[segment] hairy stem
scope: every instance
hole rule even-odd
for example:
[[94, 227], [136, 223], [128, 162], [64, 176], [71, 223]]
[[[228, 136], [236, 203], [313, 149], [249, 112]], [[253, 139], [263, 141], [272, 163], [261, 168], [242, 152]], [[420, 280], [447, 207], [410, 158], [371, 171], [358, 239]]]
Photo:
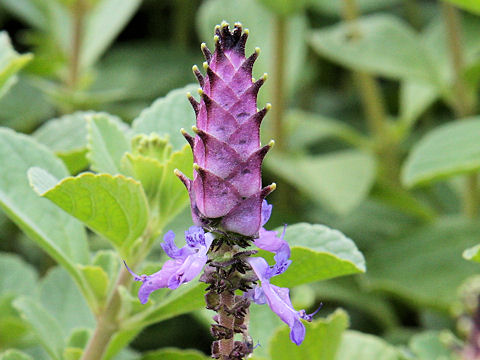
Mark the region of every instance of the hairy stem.
[[118, 329], [117, 317], [121, 304], [121, 298], [119, 292], [120, 286], [126, 286], [131, 281], [131, 277], [127, 270], [122, 266], [120, 270], [116, 284], [113, 292], [105, 307], [103, 312], [97, 316], [97, 324], [94, 332], [82, 356], [81, 360], [100, 360], [102, 357], [112, 337]]
[[80, 73], [80, 59], [81, 53], [85, 14], [87, 9], [86, 5], [85, 0], [76, 0], [72, 8], [73, 18], [72, 41], [72, 45], [70, 57], [69, 70], [69, 75], [67, 81], [67, 85], [70, 90], [75, 90], [77, 86]]
[[[451, 64], [454, 74], [454, 99], [453, 106], [455, 114], [459, 118], [464, 118], [473, 114], [475, 109], [474, 99], [469, 91], [466, 83], [462, 75], [464, 69], [465, 63], [463, 52], [460, 16], [456, 8], [446, 2], [442, 2], [442, 9], [447, 32], [447, 38], [451, 59]], [[479, 209], [480, 197], [478, 182], [478, 174], [467, 175], [464, 187], [463, 204], [463, 210], [466, 217], [471, 218], [476, 218]]]
[[[356, 71], [352, 74], [359, 90], [367, 121], [368, 128], [374, 139], [376, 151], [380, 159], [382, 172], [388, 180], [394, 183], [398, 183], [399, 173], [399, 162], [397, 149], [395, 144], [390, 137], [387, 124], [387, 116], [384, 101], [381, 90], [375, 78], [371, 75], [362, 71]], [[343, 19], [351, 26], [350, 31], [351, 41], [361, 38], [361, 33], [356, 23], [359, 15], [356, 2], [355, 0], [344, 0], [343, 13]]]
[[274, 136], [279, 150], [284, 149], [284, 136], [283, 121], [285, 109], [285, 81], [284, 81], [286, 62], [286, 48], [285, 50], [287, 27], [287, 22], [285, 17], [277, 14], [274, 21], [274, 28], [275, 40], [274, 47], [273, 82], [273, 115]]
[[[222, 357], [222, 360], [229, 360], [230, 358], [229, 356], [233, 349], [234, 345], [234, 339], [233, 337], [229, 339], [224, 339], [220, 340], [220, 353]], [[234, 330], [234, 317], [228, 314], [223, 307], [219, 312], [219, 325], [223, 326], [229, 329]], [[224, 307], [231, 308], [234, 303], [234, 294], [228, 291], [226, 291], [220, 294], [220, 304]]]

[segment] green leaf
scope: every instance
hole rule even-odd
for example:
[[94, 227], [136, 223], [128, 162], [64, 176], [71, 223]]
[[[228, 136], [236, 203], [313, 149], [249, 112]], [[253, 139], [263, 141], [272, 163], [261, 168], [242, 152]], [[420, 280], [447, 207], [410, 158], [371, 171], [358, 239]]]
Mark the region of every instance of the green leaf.
[[86, 296], [88, 296], [88, 291], [80, 274], [74, 264], [78, 263], [85, 264], [89, 263], [89, 251], [84, 227], [76, 220], [66, 214], [59, 208], [38, 196], [30, 187], [26, 174], [28, 169], [33, 166], [39, 166], [46, 169], [56, 177], [61, 178], [69, 175], [61, 161], [54, 156], [49, 150], [28, 137], [6, 129], [0, 129], [0, 163], [2, 164], [3, 174], [0, 178], [0, 204], [7, 215], [32, 239], [54, 259], [69, 271]]
[[195, 114], [186, 96], [187, 92], [195, 93], [200, 86], [191, 84], [183, 88], [174, 90], [170, 92], [164, 97], [157, 99], [150, 107], [146, 109], [133, 121], [132, 130], [134, 134], [148, 134], [155, 133], [163, 138], [167, 135], [169, 141], [172, 145], [174, 150], [179, 150], [183, 148], [186, 143], [186, 141], [180, 131], [181, 128], [188, 130], [196, 123]]
[[412, 351], [417, 357], [416, 359], [421, 360], [453, 360], [458, 359], [456, 355], [452, 354], [452, 349], [446, 344], [441, 341], [441, 337], [442, 333], [430, 331], [413, 336], [409, 343], [409, 346]]
[[0, 356], [0, 360], [33, 360], [33, 358], [29, 355], [18, 350], [11, 349], [1, 353]]
[[[421, 40], [428, 52], [432, 61], [432, 65], [436, 70], [436, 72], [440, 77], [442, 87], [447, 87], [447, 89], [441, 89], [444, 91], [449, 89], [448, 86], [453, 86], [456, 80], [456, 76], [453, 68], [451, 64], [451, 51], [447, 40], [448, 32], [445, 20], [440, 12], [427, 26], [421, 35]], [[460, 19], [459, 25], [462, 36], [462, 56], [465, 68], [466, 69], [478, 62], [479, 58], [480, 44], [476, 35], [480, 30], [480, 25], [476, 16], [469, 16], [465, 13]], [[452, 95], [447, 93], [442, 95], [448, 95]]]
[[402, 127], [403, 125], [408, 132], [404, 135], [408, 135], [410, 128], [414, 125], [416, 121], [441, 95], [438, 88], [426, 82], [422, 82], [417, 80], [405, 80], [401, 82], [400, 101], [400, 123]]
[[6, 10], [22, 20], [36, 27], [40, 28], [44, 26], [47, 20], [35, 2], [31, 0], [5, 0], [0, 3], [0, 6], [4, 7]]
[[[240, 21], [244, 27], [250, 29], [249, 38], [245, 48], [248, 57], [256, 47], [260, 46], [262, 51], [253, 68], [253, 76], [257, 79], [267, 72], [271, 71], [275, 66], [276, 57], [274, 52], [275, 46], [276, 29], [273, 25], [275, 14], [270, 13], [267, 9], [254, 0], [209, 0], [203, 2], [199, 9], [197, 20], [200, 38], [208, 44], [210, 49], [214, 49], [213, 43], [214, 29], [215, 25], [220, 24], [224, 19], [232, 24]], [[297, 86], [301, 86], [303, 79], [301, 75], [304, 70], [307, 51], [307, 45], [304, 40], [308, 24], [306, 17], [302, 13], [295, 16], [289, 16], [286, 20], [286, 39], [284, 46], [286, 52], [285, 67], [285, 87], [288, 92], [293, 92]], [[267, 81], [259, 95], [259, 104], [271, 101], [274, 82]]]
[[[65, 115], [59, 118], [52, 119], [46, 122], [33, 133], [33, 137], [39, 142], [50, 148], [56, 155], [62, 159], [71, 173], [76, 173], [87, 168], [89, 163], [86, 157], [87, 149], [87, 117], [97, 114], [91, 111], [85, 112], [76, 112], [72, 114]], [[122, 123], [120, 119], [104, 113], [97, 113], [99, 116], [109, 117], [120, 125]]]
[[32, 299], [24, 297], [21, 297], [14, 301], [15, 308], [20, 312], [22, 316], [29, 324], [32, 331], [53, 360], [61, 360], [61, 354], [63, 353], [64, 343], [64, 334], [57, 320], [45, 310], [42, 306]]
[[[106, 91], [113, 91], [118, 94], [118, 100], [151, 100], [172, 90], [184, 86], [193, 80], [192, 74], [188, 69], [200, 58], [201, 54], [198, 49], [192, 50], [190, 48], [182, 49], [171, 43], [162, 43], [150, 40], [132, 41], [117, 43], [104, 56], [96, 67], [96, 76], [95, 81], [90, 88], [91, 92]], [[116, 109], [122, 104], [114, 103], [115, 109], [114, 113], [119, 113]], [[132, 117], [137, 116], [139, 111], [134, 111]]]
[[[285, 239], [289, 244], [291, 248], [291, 257], [292, 263], [286, 272], [274, 278], [272, 282], [279, 286], [291, 287], [303, 284], [366, 271], [364, 256], [359, 252], [352, 240], [348, 238], [340, 232], [318, 224], [313, 225], [305, 223], [299, 223], [287, 227], [285, 234]], [[268, 259], [273, 257], [266, 252], [261, 250], [260, 254]], [[283, 231], [279, 228], [277, 232]]]
[[250, 309], [249, 323], [248, 328], [249, 334], [256, 343], [260, 343], [262, 346], [257, 347], [254, 351], [254, 356], [257, 357], [269, 358], [270, 348], [270, 341], [276, 330], [280, 328], [284, 324], [276, 314], [272, 311], [268, 305], [261, 305], [251, 304]]
[[422, 79], [435, 84], [437, 75], [432, 67], [431, 60], [412, 28], [398, 18], [388, 15], [373, 15], [360, 18], [355, 25], [359, 34], [357, 38], [352, 34], [352, 25], [341, 23], [325, 29], [314, 31], [310, 39], [313, 49], [321, 55], [352, 70], [365, 71], [373, 74], [395, 79], [411, 79], [415, 80]]
[[477, 243], [480, 235], [480, 225], [458, 218], [440, 218], [435, 223], [420, 227], [412, 231], [408, 231], [400, 236], [378, 242], [369, 254], [368, 260], [369, 268], [366, 278], [372, 288], [387, 291], [400, 297], [417, 306], [431, 307], [445, 312], [456, 298], [456, 293], [451, 289], [456, 289], [462, 282], [467, 277], [478, 272], [476, 264], [468, 263], [461, 258], [462, 251], [467, 247], [472, 246]]
[[140, 328], [186, 313], [202, 308], [205, 306], [204, 296], [205, 284], [196, 282], [192, 282], [182, 286], [173, 292], [167, 292], [169, 296], [166, 296], [162, 299], [154, 304], [144, 311], [137, 314], [133, 317], [125, 321], [125, 328]]
[[153, 234], [162, 232], [165, 225], [171, 221], [179, 212], [189, 204], [189, 198], [184, 186], [174, 174], [174, 170], [178, 169], [188, 176], [192, 176], [192, 165], [193, 161], [192, 152], [189, 145], [185, 145], [182, 149], [171, 154], [171, 145], [154, 135], [148, 136], [134, 137], [142, 143], [141, 147], [149, 148], [155, 152], [155, 142], [160, 149], [163, 145], [165, 154], [158, 154], [158, 158], [153, 157], [155, 154], [148, 156], [142, 155], [142, 150], [136, 154], [127, 153], [123, 160], [123, 166], [127, 173], [141, 182], [149, 202], [151, 213], [151, 225]]
[[467, 249], [463, 252], [462, 256], [467, 260], [480, 263], [480, 245], [474, 245], [476, 246]]
[[83, 46], [80, 58], [82, 66], [87, 67], [93, 65], [104, 52], [133, 16], [141, 3], [141, 0], [100, 0], [88, 14], [85, 26], [85, 33], [83, 39]]
[[194, 350], [183, 350], [172, 348], [167, 348], [165, 349], [149, 352], [142, 356], [141, 360], [206, 360], [210, 358], [206, 356], [202, 353], [198, 351]]
[[51, 270], [48, 273], [42, 280], [39, 287], [39, 298], [45, 310], [49, 312], [52, 317], [54, 317], [60, 326], [64, 334], [68, 334], [74, 329], [78, 327], [89, 327], [93, 328], [95, 324], [95, 320], [84, 299], [75, 284], [69, 278], [65, 270], [60, 267], [56, 267]]
[[338, 310], [325, 319], [320, 319], [306, 325], [306, 336], [304, 341], [300, 347], [290, 341], [289, 336], [290, 329], [285, 326], [276, 332], [270, 344], [270, 350], [271, 358], [277, 360], [306, 359], [311, 359], [334, 360], [340, 344], [343, 332], [348, 326], [348, 315], [342, 310]]
[[414, 146], [402, 168], [402, 181], [405, 185], [410, 187], [424, 184], [461, 174], [475, 172], [480, 169], [480, 143], [477, 135], [480, 131], [480, 117], [474, 117], [468, 119], [436, 127], [425, 136]]
[[41, 168], [33, 168], [28, 171], [28, 175], [33, 187], [38, 194], [50, 200], [68, 213], [82, 221], [93, 230], [111, 241], [114, 246], [118, 248], [123, 256], [136, 239], [141, 236], [147, 224], [148, 216], [148, 207], [146, 198], [141, 184], [133, 179], [119, 175], [99, 174], [85, 173], [75, 177], [68, 177], [59, 182], [50, 174]]
[[27, 64], [33, 57], [31, 54], [19, 55], [13, 48], [7, 33], [2, 31], [0, 34], [0, 98], [16, 80], [14, 76], [17, 72]]
[[117, 122], [115, 118], [107, 114], [100, 113], [91, 116], [87, 119], [88, 129], [88, 152], [87, 157], [91, 163], [91, 167], [94, 171], [101, 172], [105, 172], [113, 175], [121, 173], [121, 160], [124, 154], [130, 150], [130, 145], [125, 133], [126, 129], [122, 128], [121, 124]]
[[295, 108], [287, 113], [285, 119], [285, 125], [289, 127], [287, 131], [288, 135], [287, 144], [288, 149], [304, 149], [308, 146], [319, 141], [330, 138], [337, 138], [358, 147], [367, 147], [368, 139], [355, 129], [344, 122], [334, 119], [329, 118], [319, 114], [302, 111]]
[[20, 295], [27, 295], [31, 296], [35, 294], [38, 277], [34, 268], [16, 255], [5, 253], [0, 253], [0, 348], [22, 346], [26, 339], [25, 335], [29, 332], [26, 324], [12, 305], [13, 300]]
[[17, 82], [9, 90], [6, 95], [0, 98], [0, 125], [9, 127], [18, 131], [31, 133], [41, 122], [54, 115], [54, 108], [47, 100], [46, 95], [34, 85], [34, 81], [26, 77], [20, 75]]
[[[343, 2], [338, 1], [322, 0], [309, 0], [309, 4], [316, 10], [321, 12], [329, 16], [336, 17], [342, 17], [343, 11], [344, 13], [343, 6], [344, 6]], [[360, 13], [365, 13], [385, 9], [399, 4], [403, 0], [359, 0], [355, 2]]]
[[302, 11], [307, 4], [307, 0], [258, 0], [261, 4], [271, 11], [281, 16], [290, 16], [298, 12]]
[[384, 341], [380, 338], [375, 336], [355, 331], [346, 331], [343, 335], [339, 350], [337, 355], [336, 360], [349, 360], [353, 359], [358, 360], [398, 360], [402, 359], [398, 350]]
[[3, 295], [7, 294], [20, 295], [28, 295], [32, 294], [37, 282], [37, 274], [34, 268], [16, 255], [11, 254], [1, 253], [0, 256], [0, 294]]
[[111, 285], [107, 274], [100, 266], [86, 265], [88, 266], [80, 265], [79, 268], [83, 275], [86, 281], [90, 286], [100, 306], [104, 305], [105, 303], [110, 285]]
[[478, 15], [480, 15], [480, 3], [476, 0], [445, 0], [459, 7], [460, 8]]
[[266, 166], [308, 196], [339, 214], [344, 215], [351, 211], [367, 196], [375, 177], [375, 161], [373, 155], [356, 150], [347, 150], [325, 155], [294, 157], [283, 154], [279, 155], [274, 152], [268, 156], [265, 162]]

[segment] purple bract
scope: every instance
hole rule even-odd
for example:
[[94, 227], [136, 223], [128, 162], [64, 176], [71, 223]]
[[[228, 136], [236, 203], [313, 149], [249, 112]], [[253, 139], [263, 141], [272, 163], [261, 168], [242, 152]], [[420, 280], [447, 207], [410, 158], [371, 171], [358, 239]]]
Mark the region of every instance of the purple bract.
[[205, 74], [203, 76], [195, 65], [193, 69], [201, 87], [199, 91], [201, 98], [199, 103], [189, 94], [189, 99], [195, 111], [197, 122], [193, 129], [196, 134], [195, 138], [182, 131], [192, 148], [194, 157], [194, 179], [190, 180], [178, 171], [176, 173], [184, 183], [190, 195], [192, 215], [195, 224], [199, 226], [208, 226], [214, 221], [224, 230], [247, 236], [257, 235], [261, 225], [261, 209], [263, 199], [276, 188], [273, 184], [262, 189], [261, 166], [264, 156], [273, 145], [273, 141], [262, 147], [260, 143], [260, 123], [270, 107], [269, 103], [263, 110], [257, 110], [257, 93], [266, 79], [265, 75], [257, 81], [252, 80], [252, 67], [259, 53], [259, 48], [249, 57], [245, 59], [245, 44], [249, 31], [242, 32], [241, 26], [237, 24], [231, 33], [227, 26], [217, 28], [215, 39], [215, 52], [212, 54], [203, 43], [202, 50], [207, 60], [204, 64]]

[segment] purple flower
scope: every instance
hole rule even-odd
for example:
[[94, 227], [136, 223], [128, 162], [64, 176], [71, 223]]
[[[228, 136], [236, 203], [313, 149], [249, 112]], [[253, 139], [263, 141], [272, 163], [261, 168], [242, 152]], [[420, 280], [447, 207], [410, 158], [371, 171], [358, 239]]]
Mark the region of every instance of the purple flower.
[[211, 233], [204, 233], [202, 227], [192, 226], [185, 233], [186, 245], [180, 249], [175, 244], [174, 240], [175, 234], [171, 231], [167, 232], [164, 237], [164, 241], [161, 245], [165, 252], [172, 260], [166, 261], [161, 270], [151, 275], [143, 275], [139, 276], [132, 271], [125, 262], [127, 269], [133, 276], [135, 281], [142, 281], [143, 283], [139, 290], [138, 295], [141, 303], [144, 304], [148, 301], [149, 296], [152, 292], [161, 288], [165, 288], [176, 289], [182, 284], [195, 278], [202, 270], [208, 260], [207, 253], [214, 238]]
[[[259, 248], [271, 252], [276, 253], [280, 251], [288, 252], [287, 258], [291, 257], [290, 256], [290, 249], [288, 243], [284, 239], [286, 227], [286, 225], [280, 238], [275, 231], [269, 231], [262, 227], [259, 231], [259, 235], [257, 239], [254, 240], [254, 244]], [[273, 206], [268, 204], [266, 200], [263, 200], [262, 204], [261, 215], [262, 226], [266, 224], [270, 217], [272, 210]]]
[[[305, 310], [296, 311], [293, 307], [289, 295], [289, 289], [276, 286], [270, 283], [270, 278], [283, 272], [288, 266], [281, 266], [277, 267], [278, 263], [273, 267], [269, 266], [265, 259], [258, 257], [254, 257], [247, 260], [260, 281], [262, 285], [256, 287], [253, 292], [247, 293], [247, 297], [249, 297], [258, 304], [263, 304], [267, 303], [269, 306], [280, 318], [284, 322], [290, 327], [290, 340], [298, 346], [303, 342], [305, 335], [305, 327], [301, 321], [303, 319], [310, 322], [315, 314], [320, 308], [311, 314], [306, 314]], [[282, 261], [285, 255], [281, 255]]]
[[232, 32], [227, 25], [216, 27], [215, 48], [213, 55], [204, 43], [201, 48], [207, 61], [204, 63], [205, 75], [194, 65], [193, 70], [201, 87], [199, 91], [201, 98], [199, 103], [189, 94], [189, 98], [196, 115], [195, 138], [183, 130], [182, 132], [192, 148], [194, 159], [194, 173], [193, 181], [178, 171], [175, 172], [185, 185], [190, 195], [192, 217], [195, 224], [199, 226], [208, 226], [213, 219], [224, 230], [248, 236], [256, 236], [261, 226], [262, 200], [276, 188], [273, 184], [262, 189], [261, 170], [262, 160], [273, 145], [273, 141], [262, 147], [260, 143], [260, 125], [271, 105], [267, 106], [261, 110], [257, 110], [257, 94], [266, 79], [266, 75], [253, 82], [252, 75], [253, 65], [259, 54], [259, 48], [246, 59], [245, 54], [245, 45], [248, 35], [248, 31], [243, 32], [241, 24], [236, 24]]

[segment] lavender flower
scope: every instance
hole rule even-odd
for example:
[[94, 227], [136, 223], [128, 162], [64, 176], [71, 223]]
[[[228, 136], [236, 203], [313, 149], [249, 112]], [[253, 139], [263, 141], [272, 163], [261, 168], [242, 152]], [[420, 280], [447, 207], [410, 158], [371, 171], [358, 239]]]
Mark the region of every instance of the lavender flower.
[[211, 245], [214, 238], [211, 233], [205, 234], [203, 229], [196, 226], [192, 226], [185, 233], [186, 245], [180, 249], [176, 246], [174, 241], [175, 235], [172, 231], [167, 232], [161, 245], [165, 252], [172, 260], [166, 261], [161, 270], [151, 275], [143, 275], [139, 276], [132, 271], [125, 262], [127, 269], [134, 277], [134, 281], [142, 281], [143, 283], [139, 290], [138, 295], [141, 303], [144, 304], [148, 301], [149, 296], [152, 292], [161, 288], [165, 288], [176, 289], [183, 283], [190, 281], [200, 274], [208, 260], [207, 253]]
[[270, 283], [271, 278], [282, 273], [287, 269], [289, 264], [283, 255], [276, 259], [277, 263], [271, 268], [262, 257], [254, 257], [247, 260], [260, 281], [262, 286], [257, 286], [254, 291], [248, 292], [246, 295], [258, 304], [263, 304], [268, 303], [269, 307], [290, 327], [290, 340], [299, 346], [303, 341], [305, 336], [305, 327], [300, 319], [311, 321], [313, 317], [320, 308], [311, 314], [306, 314], [305, 310], [296, 311], [293, 307], [289, 295], [289, 289], [276, 286]]

